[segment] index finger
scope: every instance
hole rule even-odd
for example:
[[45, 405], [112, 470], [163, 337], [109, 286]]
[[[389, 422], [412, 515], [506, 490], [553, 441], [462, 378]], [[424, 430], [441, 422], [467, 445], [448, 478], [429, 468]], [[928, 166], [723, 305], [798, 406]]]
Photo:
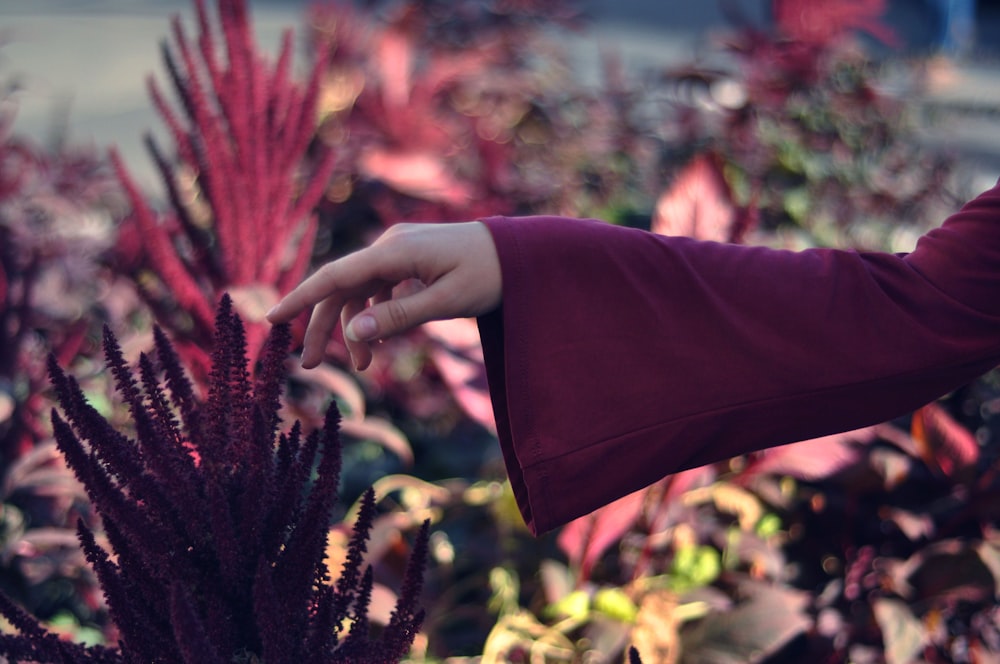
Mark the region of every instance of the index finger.
[[338, 308], [348, 299], [365, 298], [375, 294], [384, 286], [383, 261], [376, 244], [324, 265], [285, 296], [265, 317], [273, 324], [288, 322], [304, 311], [327, 299]]

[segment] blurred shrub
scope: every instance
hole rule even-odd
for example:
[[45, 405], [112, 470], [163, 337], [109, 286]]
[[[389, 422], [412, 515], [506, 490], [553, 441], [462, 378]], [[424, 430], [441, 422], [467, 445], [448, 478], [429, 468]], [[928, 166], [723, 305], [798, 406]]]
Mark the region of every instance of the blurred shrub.
[[[893, 44], [893, 32], [878, 21], [886, 6], [883, 1], [811, 3], [794, 0], [774, 1], [775, 24], [767, 30], [748, 24], [721, 39], [725, 59], [668, 70], [662, 79], [674, 87], [668, 97], [678, 112], [675, 139], [680, 141], [679, 155], [699, 155], [676, 180], [682, 189], [714, 179], [718, 193], [709, 197], [732, 207], [737, 213], [724, 229], [708, 229], [708, 239], [762, 242], [800, 248], [806, 246], [856, 246], [871, 249], [907, 250], [915, 232], [939, 222], [959, 201], [952, 194], [954, 163], [950, 156], [925, 149], [918, 138], [917, 106], [907, 99], [905, 87], [890, 93], [887, 77], [894, 72], [884, 63], [872, 61], [853, 37], [853, 29], [862, 28]], [[677, 192], [670, 190], [657, 202], [653, 229], [682, 233], [690, 216], [677, 209]], [[699, 235], [714, 222], [711, 218], [699, 220]]]
[[98, 258], [113, 242], [113, 216], [120, 208], [120, 195], [109, 168], [94, 151], [57, 141], [46, 147], [13, 132], [17, 108], [17, 84], [12, 78], [0, 95], [0, 478], [0, 588], [44, 620], [57, 621], [62, 632], [81, 638], [98, 638], [106, 617], [94, 575], [87, 567], [75, 537], [75, 523], [80, 517], [91, 523], [93, 514], [81, 488], [55, 449], [47, 419], [46, 357], [51, 353], [67, 363], [93, 352], [101, 318], [93, 316], [100, 298], [109, 296], [106, 278]]
[[[148, 142], [169, 196], [160, 203], [137, 189], [120, 159], [114, 165], [131, 209], [102, 265], [115, 276], [116, 305], [68, 290], [43, 301], [77, 305], [70, 325], [42, 318], [42, 300], [26, 298], [31, 252], [0, 238], [4, 372], [10, 386], [0, 384], [0, 431], [12, 459], [48, 437], [36, 416], [46, 403], [36, 370], [12, 362], [30, 329], [67, 364], [86, 370], [90, 397], [117, 423], [128, 419], [111, 405], [109, 380], [96, 371], [95, 319], [107, 315], [123, 328], [127, 354], [149, 341], [149, 320], [122, 291], [134, 291], [172, 334], [200, 391], [208, 385], [211, 312], [224, 290], [247, 321], [251, 358], [264, 338], [263, 311], [312, 266], [359, 247], [396, 220], [465, 220], [489, 214], [546, 213], [595, 217], [669, 234], [783, 246], [850, 245], [896, 250], [954, 206], [952, 161], [920, 149], [910, 103], [886, 89], [881, 64], [870, 61], [849, 37], [859, 28], [891, 41], [879, 20], [881, 1], [775, 2], [773, 27], [739, 24], [697, 61], [634, 76], [608, 55], [599, 84], [582, 84], [554, 34], [583, 24], [572, 2], [509, 1], [318, 3], [308, 10], [307, 82], [292, 82], [290, 35], [273, 63], [256, 49], [245, 2], [220, 0], [217, 28], [201, 0], [195, 3], [199, 34], [190, 39], [178, 20], [164, 57], [177, 108], [151, 83], [151, 95], [172, 143], [169, 150]], [[285, 412], [316, 428], [333, 394], [345, 412], [344, 498], [354, 502], [375, 481], [381, 498], [367, 558], [383, 578], [400, 580], [408, 547], [405, 533], [432, 519], [426, 596], [434, 598], [412, 661], [481, 653], [485, 661], [576, 661], [621, 653], [634, 642], [648, 661], [799, 661], [809, 655], [828, 661], [901, 661], [918, 650], [931, 662], [999, 651], [985, 589], [994, 572], [991, 514], [961, 507], [972, 494], [987, 502], [993, 489], [993, 384], [986, 381], [907, 421], [808, 447], [786, 449], [676, 476], [540, 541], [527, 536], [501, 479], [475, 326], [452, 320], [385, 344], [372, 369], [358, 380], [345, 374], [343, 341], [333, 338], [320, 371], [292, 374]], [[49, 174], [8, 140], [0, 205], [38, 191], [24, 172]], [[86, 509], [63, 469], [47, 477], [60, 522]], [[6, 468], [8, 476], [36, 488], [54, 460], [40, 452]], [[338, 512], [327, 540], [331, 565], [344, 557], [349, 535]], [[28, 563], [56, 579], [80, 573], [42, 557], [8, 558], [12, 566]], [[0, 228], [31, 248], [38, 237], [22, 230], [35, 215], [12, 216]], [[109, 179], [78, 164], [72, 181], [103, 193]], [[69, 245], [63, 228], [40, 256], [62, 256]], [[89, 252], [80, 269], [101, 270]], [[15, 510], [6, 532], [22, 533]]]

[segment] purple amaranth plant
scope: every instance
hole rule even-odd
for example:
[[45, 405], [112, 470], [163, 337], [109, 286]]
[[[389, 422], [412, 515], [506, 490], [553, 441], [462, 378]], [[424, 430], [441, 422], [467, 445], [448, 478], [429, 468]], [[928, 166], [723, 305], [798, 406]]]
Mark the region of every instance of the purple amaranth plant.
[[181, 354], [191, 363], [204, 365], [208, 358], [197, 349], [206, 347], [211, 335], [214, 304], [222, 291], [230, 292], [248, 323], [248, 350], [254, 358], [267, 331], [262, 315], [279, 294], [288, 291], [304, 277], [312, 252], [317, 223], [312, 211], [323, 195], [335, 163], [335, 151], [315, 148], [316, 112], [326, 57], [317, 57], [304, 86], [292, 80], [293, 41], [291, 31], [285, 31], [276, 62], [269, 64], [254, 42], [249, 9], [245, 0], [217, 0], [220, 39], [212, 27], [205, 0], [194, 0], [199, 32], [195, 41], [189, 38], [179, 17], [173, 20], [173, 48], [165, 42], [161, 50], [169, 79], [181, 106], [175, 111], [152, 76], [148, 82], [149, 94], [174, 143], [175, 156], [167, 154], [150, 135], [145, 141], [167, 192], [169, 208], [159, 213], [153, 210], [118, 154], [112, 150], [112, 160], [133, 209], [123, 228], [115, 256], [115, 267], [131, 277], [163, 326], [172, 331]]
[[115, 429], [87, 401], [75, 380], [64, 373], [54, 359], [50, 363], [51, 378], [64, 414], [52, 413], [56, 442], [102, 517], [106, 545], [92, 529], [81, 523], [77, 530], [84, 552], [99, 578], [120, 638], [117, 649], [101, 646], [87, 647], [58, 639], [6, 597], [0, 595], [0, 612], [20, 633], [0, 636], [0, 654], [14, 661], [120, 663], [212, 663], [396, 662], [406, 654], [424, 617], [417, 605], [427, 553], [428, 524], [424, 524], [410, 557], [395, 610], [377, 640], [372, 638], [367, 616], [373, 585], [372, 568], [363, 566], [366, 541], [376, 513], [372, 490], [365, 495], [339, 578], [331, 582], [324, 556], [340, 471], [339, 411], [332, 405], [321, 428], [306, 435], [298, 421], [285, 433], [278, 433], [280, 397], [291, 334], [288, 325], [275, 327], [264, 345], [254, 380], [249, 374], [244, 326], [227, 295], [218, 309], [208, 398], [200, 403], [172, 345], [159, 327], [155, 331], [155, 358], [141, 354], [137, 373], [127, 365], [113, 333], [105, 331], [106, 360], [134, 424], [134, 438]]

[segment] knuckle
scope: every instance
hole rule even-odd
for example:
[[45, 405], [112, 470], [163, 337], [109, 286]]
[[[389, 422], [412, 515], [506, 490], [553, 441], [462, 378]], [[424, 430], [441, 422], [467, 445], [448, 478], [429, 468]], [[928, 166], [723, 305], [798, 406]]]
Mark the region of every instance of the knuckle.
[[400, 330], [408, 328], [410, 319], [406, 308], [398, 300], [390, 300], [385, 303], [385, 310], [392, 330]]
[[327, 283], [331, 283], [335, 282], [338, 269], [334, 260], [324, 264], [317, 270], [317, 274]]
[[397, 223], [392, 226], [377, 240], [379, 261], [384, 270], [384, 276], [400, 279], [418, 276], [420, 260], [416, 257], [421, 255], [421, 241], [424, 231], [422, 224], [408, 223]]
[[401, 222], [392, 225], [381, 236], [380, 241], [385, 242], [398, 242], [405, 239], [412, 234], [420, 226], [417, 224]]

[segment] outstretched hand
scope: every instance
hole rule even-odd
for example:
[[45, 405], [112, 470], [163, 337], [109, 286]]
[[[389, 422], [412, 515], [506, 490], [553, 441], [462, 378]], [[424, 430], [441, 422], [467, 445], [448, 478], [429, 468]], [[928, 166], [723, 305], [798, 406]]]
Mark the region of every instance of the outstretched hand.
[[339, 320], [343, 324], [346, 344], [356, 368], [363, 371], [372, 360], [372, 344], [431, 320], [479, 316], [499, 306], [502, 292], [500, 265], [493, 239], [485, 225], [479, 222], [440, 224], [396, 224], [370, 246], [325, 265], [281, 300], [266, 316], [271, 323], [287, 322], [309, 307], [313, 307], [304, 341], [302, 365], [311, 369], [321, 362], [327, 342]]

